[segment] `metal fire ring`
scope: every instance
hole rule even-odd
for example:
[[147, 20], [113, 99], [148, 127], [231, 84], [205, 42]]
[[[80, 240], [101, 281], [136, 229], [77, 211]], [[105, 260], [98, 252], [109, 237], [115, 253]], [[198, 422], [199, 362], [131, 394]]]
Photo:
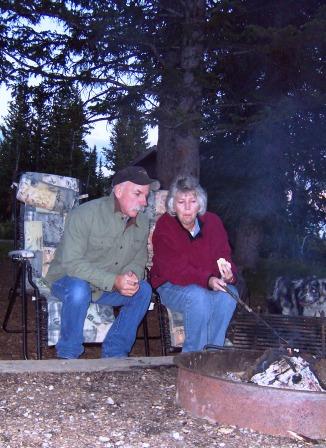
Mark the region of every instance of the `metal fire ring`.
[[[178, 367], [177, 390], [177, 403], [196, 417], [200, 417], [219, 424], [234, 425], [244, 428], [249, 428], [269, 435], [290, 437], [289, 431], [315, 439], [326, 439], [326, 393], [320, 392], [302, 391], [259, 386], [254, 384], [229, 380], [222, 377], [228, 372], [238, 372], [246, 370], [261, 355], [260, 351], [228, 349], [212, 352], [200, 352], [181, 354], [175, 357], [175, 362]], [[326, 370], [326, 365], [322, 365]]]

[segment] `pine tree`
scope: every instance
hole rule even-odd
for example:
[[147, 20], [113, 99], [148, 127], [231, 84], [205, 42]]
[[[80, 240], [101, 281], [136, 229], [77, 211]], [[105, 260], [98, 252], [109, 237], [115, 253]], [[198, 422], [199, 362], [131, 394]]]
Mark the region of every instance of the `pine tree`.
[[89, 151], [86, 158], [88, 170], [87, 177], [85, 184], [85, 190], [88, 194], [89, 195], [89, 199], [93, 199], [100, 196], [101, 195], [98, 186], [97, 163], [97, 149], [95, 145], [92, 150]]
[[51, 167], [53, 173], [75, 177], [86, 180], [88, 173], [86, 166], [86, 158], [87, 146], [84, 138], [88, 130], [82, 103], [80, 97], [79, 92], [73, 87], [65, 85], [53, 96], [49, 118], [49, 125], [46, 131], [45, 142], [45, 153], [47, 165]]
[[46, 158], [45, 139], [47, 130], [49, 126], [50, 107], [49, 100], [49, 93], [44, 85], [42, 84], [31, 88], [31, 104], [33, 113], [31, 122], [32, 136], [33, 160], [33, 171], [47, 172], [50, 169]]
[[12, 182], [16, 182], [20, 173], [29, 170], [33, 170], [32, 136], [32, 132], [30, 124], [32, 120], [32, 114], [31, 112], [29, 90], [26, 82], [20, 82], [13, 91], [13, 98], [10, 104], [8, 113], [1, 128], [1, 132], [3, 136], [0, 146], [0, 172], [1, 176], [0, 191], [1, 203], [0, 212], [2, 219], [8, 219], [11, 212], [11, 208], [12, 198], [10, 194], [10, 186]]
[[98, 166], [97, 177], [97, 186], [96, 197], [102, 197], [107, 190], [108, 184], [108, 180], [104, 175], [103, 168], [102, 157], [100, 157]]
[[147, 141], [147, 133], [144, 121], [138, 113], [135, 113], [131, 116], [121, 115], [117, 120], [112, 130], [112, 134], [110, 140], [110, 145], [109, 149], [104, 149], [104, 153], [106, 160], [106, 166], [116, 171], [117, 171], [131, 163], [137, 156], [145, 152], [149, 148], [149, 144]]

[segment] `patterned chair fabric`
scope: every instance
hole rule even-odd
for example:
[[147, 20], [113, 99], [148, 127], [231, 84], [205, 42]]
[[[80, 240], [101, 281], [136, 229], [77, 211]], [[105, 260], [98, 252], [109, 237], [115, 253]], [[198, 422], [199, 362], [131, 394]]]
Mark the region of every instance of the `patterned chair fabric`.
[[[24, 249], [33, 251], [35, 256], [31, 261], [33, 276], [33, 280], [40, 290], [40, 294], [47, 299], [48, 315], [48, 346], [57, 344], [60, 331], [61, 302], [55, 296], [51, 295], [50, 290], [43, 279], [47, 272], [50, 263], [63, 233], [65, 218], [68, 211], [79, 204], [79, 181], [74, 178], [42, 173], [26, 172], [21, 177], [17, 190], [17, 199], [24, 203]], [[113, 308], [92, 303], [89, 308], [84, 327], [84, 336], [85, 342], [102, 342], [114, 320]]]
[[185, 338], [183, 318], [182, 314], [178, 312], [170, 310], [169, 308], [166, 308], [167, 310], [169, 321], [169, 329], [170, 335], [171, 347], [181, 348], [183, 345]]
[[[166, 212], [165, 204], [168, 191], [166, 190], [159, 190], [151, 193], [148, 202], [147, 212], [150, 219], [150, 231], [148, 241], [148, 252], [149, 254], [147, 268], [150, 269], [152, 265], [153, 251], [152, 238], [156, 223], [160, 216]], [[173, 311], [166, 307], [168, 317], [169, 339], [171, 347], [181, 348], [183, 345], [185, 336], [184, 333], [183, 317], [181, 313]]]

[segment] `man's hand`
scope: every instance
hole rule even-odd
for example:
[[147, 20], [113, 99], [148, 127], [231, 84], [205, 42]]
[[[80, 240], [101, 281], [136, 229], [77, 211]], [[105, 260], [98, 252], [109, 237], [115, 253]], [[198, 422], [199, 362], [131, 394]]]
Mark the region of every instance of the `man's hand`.
[[139, 287], [139, 281], [136, 275], [136, 274], [131, 271], [128, 272], [124, 274], [121, 274], [116, 276], [114, 284], [115, 289], [121, 294], [125, 296], [132, 296], [138, 291]]
[[210, 288], [215, 291], [225, 291], [224, 286], [225, 288], [226, 284], [225, 281], [216, 277], [213, 276], [209, 278], [208, 284], [209, 288]]

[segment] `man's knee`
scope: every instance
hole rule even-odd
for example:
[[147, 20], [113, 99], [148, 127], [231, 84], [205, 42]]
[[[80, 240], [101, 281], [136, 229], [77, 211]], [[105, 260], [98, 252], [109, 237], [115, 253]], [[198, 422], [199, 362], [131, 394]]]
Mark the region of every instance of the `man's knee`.
[[147, 281], [143, 280], [140, 282], [140, 286], [139, 291], [141, 295], [145, 298], [149, 299], [150, 300], [152, 292], [152, 289], [150, 285]]
[[72, 304], [78, 305], [80, 304], [89, 303], [91, 300], [91, 289], [89, 284], [87, 281], [80, 279], [76, 277], [71, 277], [68, 285], [66, 285], [67, 292], [66, 295], [66, 299]]
[[144, 280], [142, 280], [139, 285], [139, 289], [136, 294], [135, 294], [131, 297], [131, 301], [129, 303], [130, 306], [138, 306], [142, 308], [147, 309], [149, 305], [151, 298], [152, 293], [152, 289], [148, 282]]

